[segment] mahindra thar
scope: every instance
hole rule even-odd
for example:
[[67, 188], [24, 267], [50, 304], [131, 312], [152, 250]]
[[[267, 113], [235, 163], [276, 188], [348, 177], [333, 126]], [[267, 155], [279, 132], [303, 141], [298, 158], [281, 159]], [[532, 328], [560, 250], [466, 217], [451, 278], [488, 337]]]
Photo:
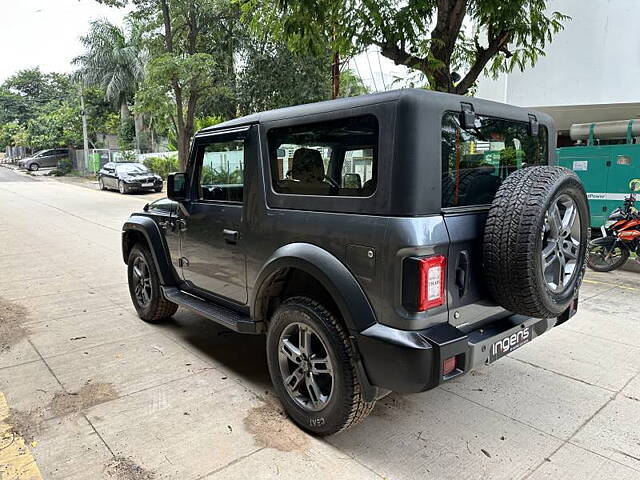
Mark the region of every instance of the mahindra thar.
[[590, 216], [584, 190], [574, 172], [555, 166], [555, 132], [552, 120], [545, 114], [483, 100], [420, 90], [402, 90], [286, 108], [247, 116], [203, 129], [195, 135], [186, 171], [168, 175], [167, 197], [131, 215], [122, 228], [122, 249], [133, 303], [141, 319], [153, 323], [173, 316], [179, 305], [243, 334], [266, 334], [267, 361], [274, 388], [291, 419], [302, 428], [319, 435], [333, 434], [354, 425], [371, 411], [376, 400], [390, 392], [424, 392], [521, 347], [574, 315], [584, 268]]

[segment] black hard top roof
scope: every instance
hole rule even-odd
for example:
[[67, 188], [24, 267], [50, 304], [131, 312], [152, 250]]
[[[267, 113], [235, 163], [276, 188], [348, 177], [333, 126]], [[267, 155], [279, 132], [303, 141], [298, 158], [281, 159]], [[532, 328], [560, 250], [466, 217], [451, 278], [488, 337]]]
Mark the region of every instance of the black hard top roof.
[[430, 105], [440, 110], [445, 109], [451, 109], [460, 110], [460, 102], [472, 103], [478, 113], [489, 115], [500, 116], [528, 121], [528, 113], [534, 113], [541, 123], [553, 124], [551, 118], [541, 112], [534, 112], [528, 109], [482, 99], [420, 89], [411, 89], [407, 88], [378, 93], [325, 101], [271, 110], [233, 119], [201, 130], [196, 134], [204, 134], [222, 129], [304, 116], [332, 112], [388, 102], [392, 102], [400, 100], [407, 103]]

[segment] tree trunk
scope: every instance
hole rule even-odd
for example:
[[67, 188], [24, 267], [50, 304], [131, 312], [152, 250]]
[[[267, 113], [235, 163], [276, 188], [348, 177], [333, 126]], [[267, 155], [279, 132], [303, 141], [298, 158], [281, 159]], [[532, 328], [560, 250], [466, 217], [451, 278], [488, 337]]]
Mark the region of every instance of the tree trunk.
[[340, 56], [338, 52], [334, 52], [333, 56], [332, 69], [332, 99], [338, 98], [340, 93]]
[[148, 149], [147, 132], [144, 122], [144, 118], [142, 114], [136, 113], [134, 116], [135, 143], [136, 148], [140, 151], [146, 150]]
[[189, 151], [189, 146], [190, 137], [185, 130], [184, 126], [178, 129], [177, 135], [178, 151], [178, 158], [180, 167], [180, 171], [184, 172], [187, 168], [188, 159]]
[[123, 124], [130, 119], [131, 116], [131, 112], [128, 105], [126, 100], [123, 100], [120, 105], [120, 115], [121, 123]]

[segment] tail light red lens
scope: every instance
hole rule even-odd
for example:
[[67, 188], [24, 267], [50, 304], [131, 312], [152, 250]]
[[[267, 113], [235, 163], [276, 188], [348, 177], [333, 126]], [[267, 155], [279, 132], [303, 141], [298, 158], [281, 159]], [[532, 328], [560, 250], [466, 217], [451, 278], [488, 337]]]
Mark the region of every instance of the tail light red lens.
[[445, 304], [445, 283], [446, 257], [439, 255], [428, 257], [420, 259], [418, 270], [418, 278], [419, 285], [418, 292], [418, 311], [424, 311]]

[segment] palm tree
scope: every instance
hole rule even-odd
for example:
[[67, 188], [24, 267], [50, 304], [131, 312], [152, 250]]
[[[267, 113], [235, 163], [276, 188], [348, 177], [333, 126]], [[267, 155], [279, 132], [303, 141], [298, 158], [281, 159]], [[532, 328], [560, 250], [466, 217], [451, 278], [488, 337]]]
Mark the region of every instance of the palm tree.
[[133, 97], [143, 77], [147, 57], [146, 52], [142, 46], [142, 32], [133, 22], [129, 22], [126, 29], [113, 24], [107, 20], [103, 19], [91, 22], [89, 31], [86, 36], [81, 37], [81, 41], [85, 48], [85, 53], [74, 59], [74, 63], [80, 67], [78, 72], [86, 83], [98, 86], [104, 89], [106, 98], [119, 108], [122, 124], [129, 121], [131, 114], [128, 103]]

